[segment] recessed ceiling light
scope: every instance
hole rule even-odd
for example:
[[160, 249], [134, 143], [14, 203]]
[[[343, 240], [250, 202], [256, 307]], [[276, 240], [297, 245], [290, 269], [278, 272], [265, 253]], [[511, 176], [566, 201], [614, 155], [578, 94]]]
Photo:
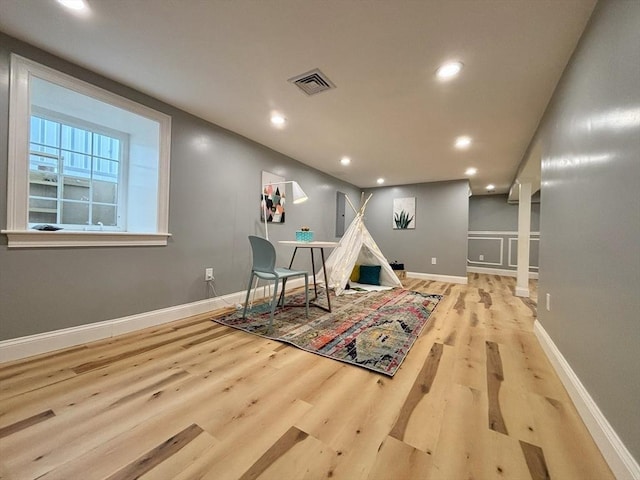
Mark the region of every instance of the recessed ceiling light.
[[465, 171], [465, 175], [467, 175], [471, 176], [476, 174], [478, 169], [471, 167]]
[[283, 127], [286, 122], [286, 118], [283, 116], [279, 114], [272, 114], [271, 118], [271, 122], [274, 126], [279, 127]]
[[467, 136], [461, 136], [456, 138], [455, 143], [455, 147], [459, 149], [464, 149], [468, 148], [471, 144], [472, 141], [471, 137]]
[[83, 10], [88, 7], [87, 6], [84, 0], [57, 0], [61, 5], [72, 10]]
[[385, 179], [384, 181], [384, 178], [378, 178], [376, 182], [380, 185], [384, 183]]
[[486, 186], [486, 190], [488, 191], [492, 191], [495, 190], [495, 186], [492, 184], [490, 184]]
[[436, 71], [436, 75], [440, 80], [445, 81], [450, 80], [457, 77], [463, 67], [462, 63], [458, 61], [451, 61], [453, 62], [448, 62], [440, 66]]
[[351, 159], [349, 157], [345, 156], [340, 160], [340, 162], [341, 164], [347, 166], [345, 165], [349, 165], [351, 163]]

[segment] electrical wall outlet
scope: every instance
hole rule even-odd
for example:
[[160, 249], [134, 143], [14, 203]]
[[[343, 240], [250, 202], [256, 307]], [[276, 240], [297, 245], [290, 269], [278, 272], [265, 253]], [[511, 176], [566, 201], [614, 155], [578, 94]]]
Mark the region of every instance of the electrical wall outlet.
[[213, 281], [214, 279], [213, 268], [211, 267], [205, 269], [205, 281]]
[[479, 255], [479, 260], [482, 261], [484, 260], [484, 255], [482, 254]]
[[549, 311], [551, 310], [551, 295], [552, 294], [548, 293], [546, 295], [546, 310]]
[[437, 261], [436, 257], [432, 257], [431, 260], [431, 264], [434, 265], [438, 262]]

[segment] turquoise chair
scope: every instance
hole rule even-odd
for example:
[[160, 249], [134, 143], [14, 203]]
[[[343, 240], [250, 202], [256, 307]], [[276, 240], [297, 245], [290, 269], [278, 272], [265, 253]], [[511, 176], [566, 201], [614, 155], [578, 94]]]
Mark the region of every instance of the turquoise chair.
[[[279, 302], [284, 307], [286, 281], [290, 278], [304, 276], [305, 284], [305, 309], [306, 317], [308, 318], [309, 309], [308, 286], [308, 272], [275, 267], [276, 257], [275, 249], [271, 242], [263, 238], [256, 236], [249, 236], [253, 258], [253, 263], [250, 275], [243, 313], [243, 320], [246, 316], [250, 293], [254, 277], [274, 282], [273, 294], [271, 302], [271, 309], [269, 325], [267, 331], [268, 333], [272, 327], [276, 306]], [[276, 300], [278, 297], [278, 285], [282, 280], [282, 293], [281, 300]]]

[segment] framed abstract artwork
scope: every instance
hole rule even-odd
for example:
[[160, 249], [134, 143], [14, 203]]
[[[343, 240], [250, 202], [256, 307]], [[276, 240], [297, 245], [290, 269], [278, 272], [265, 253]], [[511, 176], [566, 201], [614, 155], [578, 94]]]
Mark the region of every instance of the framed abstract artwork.
[[262, 171], [261, 183], [262, 187], [261, 200], [261, 215], [260, 219], [264, 222], [266, 215], [266, 221], [270, 223], [285, 223], [285, 185], [281, 182], [285, 182], [285, 178], [275, 174], [266, 171]]
[[415, 209], [416, 201], [415, 197], [408, 197], [404, 198], [398, 198], [393, 200], [393, 219], [392, 223], [393, 229], [415, 229], [416, 222], [415, 221]]

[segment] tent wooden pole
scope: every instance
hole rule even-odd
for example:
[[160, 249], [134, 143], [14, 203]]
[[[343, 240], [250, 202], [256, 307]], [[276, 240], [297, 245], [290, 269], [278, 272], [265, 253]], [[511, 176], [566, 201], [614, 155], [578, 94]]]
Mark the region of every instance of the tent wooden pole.
[[345, 198], [350, 206], [357, 215], [358, 211], [354, 206], [352, 202], [350, 200], [348, 196], [349, 195], [345, 195]]
[[361, 208], [361, 213], [364, 213], [366, 206], [368, 202], [371, 198], [373, 194], [370, 194], [364, 203]]
[[350, 206], [356, 214], [363, 214], [367, 204], [373, 194], [370, 194], [364, 202], [363, 203], [364, 197], [364, 192], [362, 192], [360, 206], [361, 204], [360, 210], [357, 210], [349, 198], [348, 195], [345, 195], [345, 198]]

